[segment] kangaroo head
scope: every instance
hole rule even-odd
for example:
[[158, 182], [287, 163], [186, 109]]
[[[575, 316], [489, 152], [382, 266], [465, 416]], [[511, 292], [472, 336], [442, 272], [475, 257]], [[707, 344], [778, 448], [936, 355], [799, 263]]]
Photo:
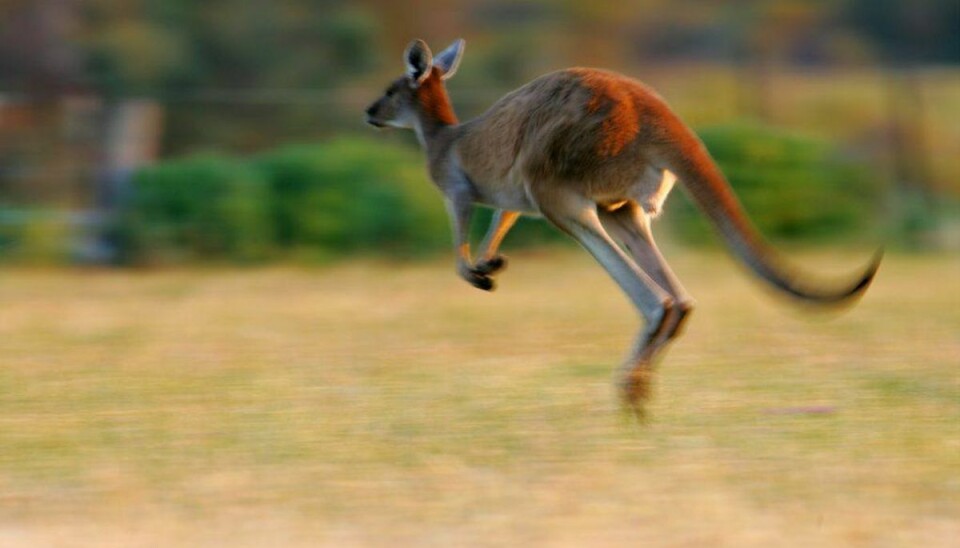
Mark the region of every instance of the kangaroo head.
[[419, 116], [429, 116], [448, 122], [444, 117], [452, 115], [444, 87], [443, 81], [451, 77], [456, 71], [464, 50], [464, 41], [459, 39], [434, 57], [424, 40], [417, 39], [410, 43], [404, 54], [404, 61], [407, 69], [405, 74], [391, 83], [383, 95], [366, 109], [367, 123], [377, 127], [413, 128]]

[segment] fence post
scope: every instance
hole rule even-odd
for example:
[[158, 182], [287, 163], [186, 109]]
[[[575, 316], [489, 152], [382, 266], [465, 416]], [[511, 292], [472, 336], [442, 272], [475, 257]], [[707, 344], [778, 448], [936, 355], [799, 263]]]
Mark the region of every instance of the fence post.
[[81, 260], [92, 262], [110, 262], [116, 258], [116, 247], [106, 230], [128, 194], [131, 177], [136, 169], [155, 160], [159, 151], [162, 123], [162, 108], [157, 101], [145, 99], [131, 100], [105, 100], [102, 107], [102, 149], [96, 189], [95, 213], [100, 229], [91, 240], [82, 245], [80, 250]]

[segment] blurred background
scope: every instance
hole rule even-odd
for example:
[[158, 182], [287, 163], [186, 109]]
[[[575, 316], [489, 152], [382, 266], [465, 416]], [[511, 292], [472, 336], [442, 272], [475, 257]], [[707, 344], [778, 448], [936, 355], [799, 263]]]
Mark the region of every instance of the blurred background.
[[[0, 547], [17, 546], [956, 546], [960, 531], [960, 5], [957, 0], [509, 0], [0, 0]], [[548, 71], [579, 64], [617, 70], [654, 86], [704, 140], [763, 232], [796, 263], [825, 276], [854, 272], [880, 242], [889, 249], [877, 278], [862, 301], [842, 315], [807, 315], [766, 297], [737, 269], [682, 192], [673, 192], [655, 228], [666, 256], [699, 305], [692, 321], [659, 367], [645, 425], [622, 415], [613, 375], [639, 324], [626, 298], [589, 256], [541, 220], [523, 220], [504, 242], [510, 265], [493, 293], [477, 291], [455, 276], [447, 218], [412, 132], [373, 130], [362, 112], [403, 69], [402, 51], [417, 36], [439, 51], [459, 36], [466, 40], [466, 57], [448, 88], [461, 120], [480, 114], [501, 95]]]
[[[955, 0], [746, 1], [726, 4], [700, 0], [624, 2], [449, 0], [403, 2], [308, 0], [187, 2], [178, 0], [3, 0], [0, 13], [0, 261], [30, 263], [161, 264], [199, 261], [260, 262], [290, 259], [324, 260], [350, 253], [426, 254], [447, 247], [441, 204], [425, 177], [412, 134], [380, 135], [363, 126], [361, 112], [402, 69], [401, 52], [412, 37], [424, 37], [437, 51], [459, 36], [467, 39], [464, 69], [448, 86], [461, 119], [477, 116], [500, 95], [545, 72], [574, 65], [611, 67], [656, 87], [707, 142], [761, 227], [780, 242], [889, 241], [911, 249], [957, 249], [960, 193], [960, 10]], [[697, 215], [676, 196], [666, 222], [670, 233], [691, 244], [709, 242]], [[517, 246], [553, 239], [554, 232], [533, 221], [510, 238]]]

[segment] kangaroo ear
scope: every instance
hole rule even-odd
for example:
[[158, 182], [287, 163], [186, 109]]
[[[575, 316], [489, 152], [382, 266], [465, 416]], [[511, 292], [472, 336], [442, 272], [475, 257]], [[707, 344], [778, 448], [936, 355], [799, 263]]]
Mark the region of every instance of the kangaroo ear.
[[407, 74], [411, 79], [411, 83], [413, 87], [418, 87], [429, 75], [432, 67], [433, 61], [432, 53], [427, 45], [423, 40], [417, 39], [410, 43], [404, 54], [404, 58], [407, 69]]
[[445, 80], [453, 76], [456, 72], [460, 63], [464, 51], [465, 43], [464, 39], [457, 39], [449, 46], [435, 57], [433, 64], [443, 72], [442, 79]]

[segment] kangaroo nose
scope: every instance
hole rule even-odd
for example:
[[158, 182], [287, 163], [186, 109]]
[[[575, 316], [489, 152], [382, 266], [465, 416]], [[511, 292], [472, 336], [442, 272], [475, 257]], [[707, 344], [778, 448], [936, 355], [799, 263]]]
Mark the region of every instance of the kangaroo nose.
[[372, 116], [374, 112], [375, 108], [376, 105], [374, 104], [372, 105], [370, 105], [365, 111], [366, 115], [368, 116]]

